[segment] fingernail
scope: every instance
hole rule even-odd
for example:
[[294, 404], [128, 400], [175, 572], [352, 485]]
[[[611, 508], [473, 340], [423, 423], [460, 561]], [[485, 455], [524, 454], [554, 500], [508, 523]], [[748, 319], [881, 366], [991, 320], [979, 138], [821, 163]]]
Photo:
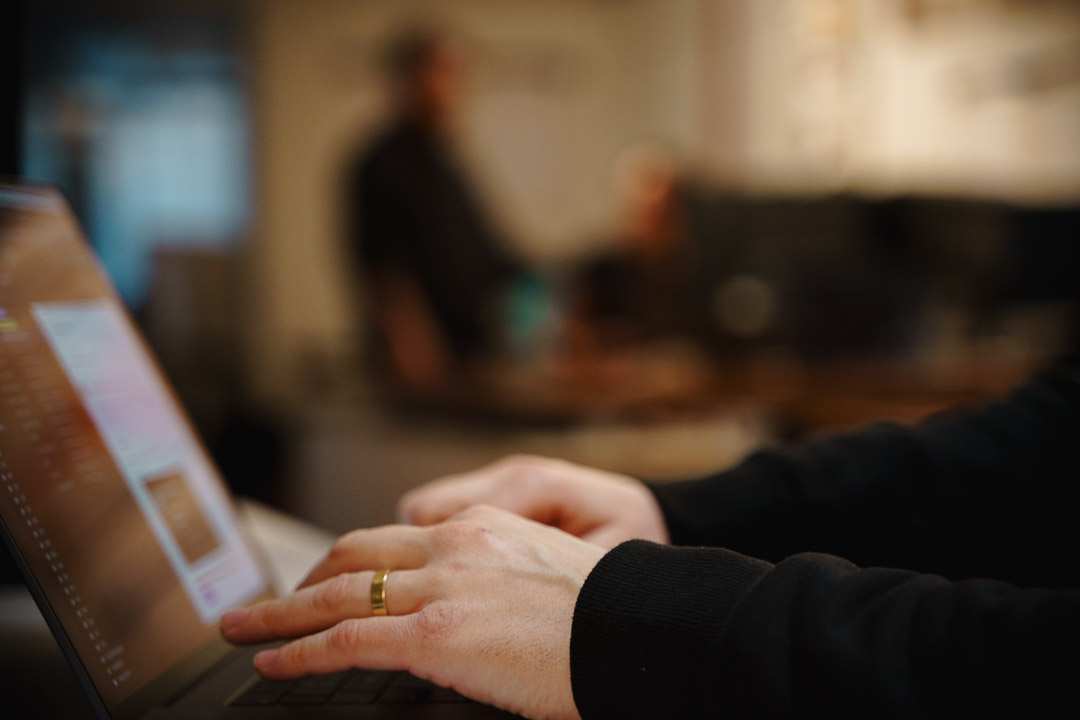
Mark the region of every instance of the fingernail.
[[227, 612], [222, 617], [220, 622], [223, 631], [228, 632], [234, 630], [242, 624], [246, 619], [248, 614], [247, 610], [240, 609]]
[[257, 653], [254, 657], [254, 663], [257, 669], [261, 672], [273, 665], [277, 658], [278, 654], [278, 648], [270, 648], [272, 649], [263, 650]]

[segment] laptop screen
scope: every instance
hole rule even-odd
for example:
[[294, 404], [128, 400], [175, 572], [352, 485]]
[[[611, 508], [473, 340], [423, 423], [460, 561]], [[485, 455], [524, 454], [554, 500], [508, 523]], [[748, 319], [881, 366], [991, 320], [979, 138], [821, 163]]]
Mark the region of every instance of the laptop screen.
[[222, 613], [268, 591], [261, 567], [240, 534], [227, 492], [85, 242], [66, 203], [56, 191], [0, 186], [0, 515], [107, 706], [115, 706], [179, 661], [213, 641]]

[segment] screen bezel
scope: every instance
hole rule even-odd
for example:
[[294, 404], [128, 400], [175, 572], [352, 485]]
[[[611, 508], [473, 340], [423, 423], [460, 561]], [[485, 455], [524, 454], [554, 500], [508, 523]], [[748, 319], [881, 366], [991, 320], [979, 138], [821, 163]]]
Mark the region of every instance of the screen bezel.
[[53, 610], [43, 591], [29, 567], [16, 540], [10, 531], [2, 515], [0, 515], [0, 534], [23, 578], [28, 589], [67, 662], [74, 672], [96, 715], [104, 720], [108, 720], [111, 716], [87, 671], [68, 637], [66, 630]]
[[[14, 535], [0, 515], [0, 532], [36, 603], [68, 663], [71, 667], [97, 715], [105, 720], [135, 720], [151, 709], [168, 703], [205, 674], [241, 651], [216, 635], [204, 646], [186, 655], [139, 689], [111, 708], [105, 702], [69, 638], [67, 632], [26, 560]], [[73, 225], [74, 241], [81, 244], [95, 260], [99, 278], [108, 291], [107, 297], [116, 305], [149, 364], [152, 372], [156, 374], [180, 420], [195, 439], [206, 460], [216, 471], [216, 480], [222, 483], [240, 539], [248, 550], [267, 589], [248, 603], [275, 597], [274, 576], [263, 548], [254, 541], [247, 529], [233, 495], [201, 439], [158, 361], [135, 324], [127, 307], [120, 301], [115, 288], [86, 239], [86, 233], [63, 193], [53, 185], [31, 184], [0, 176], [0, 190], [36, 195], [61, 204]]]

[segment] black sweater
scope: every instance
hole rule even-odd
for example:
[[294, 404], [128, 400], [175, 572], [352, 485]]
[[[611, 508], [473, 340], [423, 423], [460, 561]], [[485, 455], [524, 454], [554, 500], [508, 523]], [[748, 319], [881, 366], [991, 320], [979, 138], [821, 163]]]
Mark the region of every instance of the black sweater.
[[913, 428], [882, 426], [858, 433], [758, 453], [731, 470], [706, 479], [653, 487], [673, 540], [674, 548], [635, 540], [618, 546], [602, 559], [581, 589], [573, 621], [571, 660], [574, 696], [583, 718], [647, 718], [827, 716], [891, 717], [966, 716], [1002, 708], [1033, 717], [1080, 714], [1080, 565], [1076, 554], [1080, 500], [1080, 364], [1074, 359], [1045, 372], [1004, 400], [966, 414], [931, 420]]

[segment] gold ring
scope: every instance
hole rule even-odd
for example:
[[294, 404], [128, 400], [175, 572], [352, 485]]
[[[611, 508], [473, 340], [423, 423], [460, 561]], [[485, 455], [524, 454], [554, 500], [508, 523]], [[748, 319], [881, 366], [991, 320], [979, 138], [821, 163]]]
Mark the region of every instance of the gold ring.
[[387, 616], [386, 599], [386, 581], [390, 571], [388, 568], [375, 573], [371, 587], [371, 596], [372, 612], [373, 616]]

